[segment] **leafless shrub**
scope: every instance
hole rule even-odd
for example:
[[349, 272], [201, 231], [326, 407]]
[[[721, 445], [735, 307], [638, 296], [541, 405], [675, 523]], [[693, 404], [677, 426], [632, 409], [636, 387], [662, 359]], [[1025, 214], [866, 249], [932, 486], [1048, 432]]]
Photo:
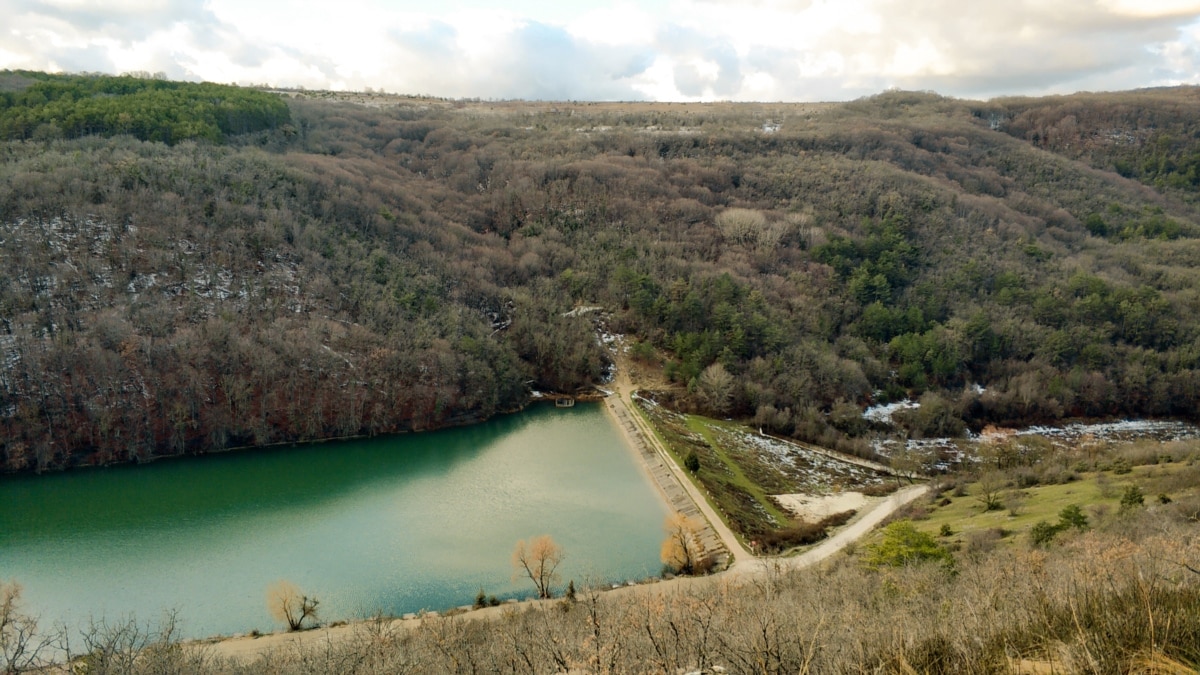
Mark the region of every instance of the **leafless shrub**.
[[1169, 511], [1176, 520], [1187, 523], [1196, 524], [1200, 523], [1200, 496], [1190, 496], [1190, 497], [1179, 499], [1172, 501], [1169, 507]]
[[890, 495], [898, 490], [900, 486], [895, 482], [885, 481], [864, 487], [861, 491], [865, 496], [877, 497]]
[[987, 528], [989, 529], [977, 530], [968, 533], [965, 537], [965, 542], [964, 553], [976, 559], [992, 552], [1003, 537], [1003, 532], [997, 528]]
[[112, 621], [103, 619], [90, 621], [77, 638], [63, 640], [65, 658], [74, 671], [100, 675], [114, 675], [128, 673], [204, 672], [215, 666], [216, 661], [208, 648], [201, 646], [185, 646], [180, 643], [178, 611], [166, 612], [160, 622], [141, 623], [132, 617]]
[[754, 246], [767, 250], [775, 248], [791, 226], [790, 220], [771, 221], [760, 211], [742, 208], [731, 208], [719, 213], [715, 219], [715, 223], [726, 239], [732, 242], [748, 246]]
[[47, 665], [46, 659], [58, 641], [59, 635], [44, 632], [40, 627], [37, 619], [22, 612], [20, 605], [21, 587], [14, 582], [0, 582], [0, 673], [14, 673], [41, 668]]
[[1010, 516], [1016, 517], [1021, 514], [1025, 505], [1029, 499], [1029, 494], [1023, 490], [1012, 490], [1005, 494], [1003, 500], [1005, 508], [1007, 508]]

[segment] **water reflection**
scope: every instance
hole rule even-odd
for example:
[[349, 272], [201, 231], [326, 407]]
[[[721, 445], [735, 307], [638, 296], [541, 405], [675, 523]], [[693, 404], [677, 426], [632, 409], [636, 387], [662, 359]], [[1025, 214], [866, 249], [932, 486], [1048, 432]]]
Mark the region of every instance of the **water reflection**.
[[540, 408], [473, 427], [413, 435], [161, 461], [142, 467], [122, 467], [0, 480], [0, 578], [15, 578], [25, 586], [27, 604], [48, 619], [79, 622], [92, 615], [153, 617], [163, 609], [179, 608], [190, 636], [273, 628], [261, 595], [270, 582], [284, 577], [321, 598], [326, 621], [380, 609], [397, 613], [469, 603], [480, 586], [503, 597], [525, 591], [510, 579], [509, 554], [516, 539], [550, 532], [569, 553], [564, 570], [569, 576], [623, 579], [649, 575], [658, 569], [657, 548], [663, 507], [598, 405], [566, 410]]

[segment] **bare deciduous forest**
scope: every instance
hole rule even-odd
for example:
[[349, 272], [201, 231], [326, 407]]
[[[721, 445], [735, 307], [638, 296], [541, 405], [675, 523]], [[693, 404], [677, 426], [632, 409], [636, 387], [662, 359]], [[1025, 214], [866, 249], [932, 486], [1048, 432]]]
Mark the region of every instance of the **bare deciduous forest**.
[[[609, 329], [631, 336], [638, 358], [662, 363], [677, 407], [750, 421], [772, 432], [867, 455], [870, 424], [854, 413], [870, 403], [921, 396], [921, 413], [903, 418], [910, 436], [1082, 417], [1200, 417], [1200, 309], [1197, 90], [1190, 88], [981, 103], [899, 91], [838, 105], [497, 103], [389, 97], [361, 106], [306, 96], [122, 78], [56, 78], [39, 74], [4, 73], [0, 81], [0, 454], [5, 471], [41, 470], [267, 444], [426, 429], [474, 421], [526, 404], [531, 389], [571, 392], [601, 381], [608, 359], [589, 318], [563, 315], [577, 305], [598, 305], [609, 311]], [[193, 119], [161, 120], [163, 101], [202, 100]]]
[[[919, 396], [922, 406], [896, 417], [908, 436], [956, 434], [967, 428], [1118, 416], [1200, 418], [1199, 100], [1196, 88], [976, 102], [901, 91], [834, 105], [465, 102], [389, 96], [270, 92], [142, 79], [4, 72], [0, 84], [0, 459], [9, 473], [142, 460], [161, 456], [469, 423], [526, 404], [533, 389], [570, 393], [602, 381], [609, 357], [584, 306], [604, 307], [605, 329], [628, 336], [630, 356], [674, 385], [655, 398], [676, 408], [751, 422], [767, 431], [863, 455], [878, 427], [860, 414], [865, 405]], [[822, 569], [638, 589], [608, 596], [590, 592], [477, 621], [468, 615], [403, 624], [382, 619], [357, 625], [349, 639], [234, 661], [202, 645], [178, 643], [173, 619], [158, 628], [133, 621], [95, 622], [78, 637], [43, 626], [23, 609], [18, 585], [0, 583], [0, 670], [38, 669], [57, 656], [89, 672], [1186, 672], [1199, 662], [1195, 443], [1020, 453], [999, 444], [978, 481], [946, 480], [884, 532]], [[1004, 509], [1039, 521], [1016, 532], [980, 523]], [[303, 596], [282, 618], [295, 627], [315, 617], [316, 599]]]

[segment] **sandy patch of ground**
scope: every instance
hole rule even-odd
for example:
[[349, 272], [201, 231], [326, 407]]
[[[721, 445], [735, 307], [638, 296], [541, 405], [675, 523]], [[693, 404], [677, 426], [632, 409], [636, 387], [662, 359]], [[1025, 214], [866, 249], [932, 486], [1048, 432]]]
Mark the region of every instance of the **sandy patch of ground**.
[[773, 497], [780, 506], [794, 513], [797, 517], [809, 522], [816, 522], [827, 516], [852, 510], [859, 510], [868, 504], [868, 498], [860, 492], [850, 491], [823, 496], [802, 494], [791, 494], [777, 495]]

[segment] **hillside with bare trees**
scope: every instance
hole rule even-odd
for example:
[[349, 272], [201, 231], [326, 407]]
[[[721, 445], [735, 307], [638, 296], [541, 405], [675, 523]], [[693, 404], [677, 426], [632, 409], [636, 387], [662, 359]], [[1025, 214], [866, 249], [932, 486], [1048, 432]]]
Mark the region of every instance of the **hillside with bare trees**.
[[[870, 434], [889, 433], [858, 414], [867, 405], [914, 396], [924, 403], [898, 433], [915, 436], [1068, 418], [1200, 417], [1199, 209], [1190, 179], [1196, 92], [1181, 90], [981, 103], [897, 91], [841, 105], [493, 103], [360, 95], [357, 105], [324, 94], [275, 93], [287, 116], [178, 141], [123, 132], [66, 134], [66, 117], [0, 143], [0, 456], [5, 471], [27, 471], [464, 424], [525, 405], [532, 390], [573, 392], [603, 381], [609, 359], [589, 315], [567, 314], [578, 305], [604, 307], [606, 330], [627, 335], [633, 356], [674, 383], [662, 399], [678, 408], [743, 419], [772, 432], [868, 455]], [[4, 118], [32, 81], [9, 73], [0, 83]]]

